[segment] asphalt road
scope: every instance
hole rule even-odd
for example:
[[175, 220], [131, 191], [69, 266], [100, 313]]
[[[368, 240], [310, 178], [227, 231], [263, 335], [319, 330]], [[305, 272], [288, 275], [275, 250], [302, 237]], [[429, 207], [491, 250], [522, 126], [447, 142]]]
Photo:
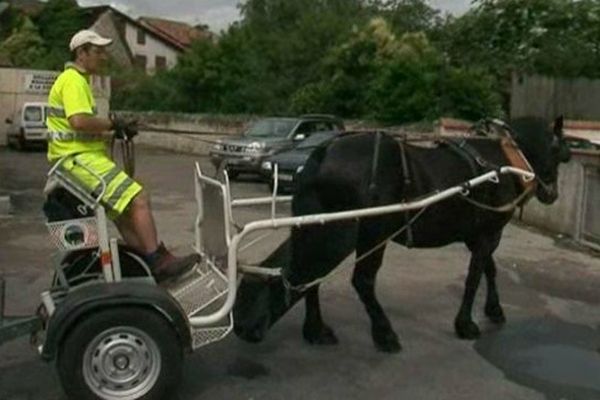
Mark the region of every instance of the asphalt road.
[[[408, 250], [395, 245], [388, 248], [378, 282], [379, 297], [402, 341], [403, 352], [393, 355], [379, 353], [373, 346], [367, 317], [349, 282], [349, 267], [323, 286], [321, 297], [325, 319], [336, 331], [341, 343], [332, 347], [311, 347], [302, 341], [303, 305], [298, 305], [273, 327], [262, 344], [248, 344], [231, 335], [222, 341], [202, 349], [187, 358], [180, 390], [171, 399], [189, 400], [296, 399], [490, 399], [552, 399], [587, 400], [600, 399], [600, 255], [574, 246], [567, 240], [549, 236], [524, 226], [512, 224], [507, 228], [496, 256], [499, 270], [499, 290], [508, 321], [501, 329], [487, 323], [483, 315], [483, 285], [476, 307], [475, 318], [484, 333], [478, 341], [460, 341], [453, 334], [453, 320], [460, 303], [469, 254], [462, 244], [434, 250]], [[14, 216], [0, 219], [0, 272], [8, 281], [8, 313], [30, 313], [39, 302], [39, 294], [48, 284], [52, 251], [41, 212], [43, 182], [47, 168], [43, 152], [17, 153], [0, 148], [0, 192], [10, 192], [15, 204]], [[197, 160], [207, 169], [212, 170], [206, 159], [154, 150], [138, 149], [138, 177], [150, 191], [161, 238], [179, 253], [186, 252], [193, 241], [193, 222], [195, 211], [192, 164]], [[65, 399], [52, 366], [42, 362], [24, 337], [0, 347], [0, 400]], [[246, 196], [267, 195], [267, 186], [247, 178], [234, 185], [234, 194]], [[268, 243], [247, 253], [246, 258], [259, 259], [270, 251]], [[239, 215], [246, 220], [266, 215], [267, 210], [253, 209]]]

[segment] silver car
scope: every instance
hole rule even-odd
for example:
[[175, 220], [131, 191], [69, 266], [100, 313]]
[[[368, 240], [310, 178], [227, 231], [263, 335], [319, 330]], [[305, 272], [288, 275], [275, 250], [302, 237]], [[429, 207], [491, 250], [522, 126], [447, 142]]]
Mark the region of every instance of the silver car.
[[260, 168], [264, 159], [276, 153], [289, 149], [316, 132], [331, 131], [344, 131], [343, 122], [335, 117], [323, 115], [306, 115], [301, 117], [291, 118], [266, 118], [258, 120], [251, 125], [241, 136], [224, 139], [215, 144], [209, 153], [211, 161], [216, 168], [226, 168], [230, 177], [234, 178], [240, 173], [244, 172], [265, 175], [265, 171]]

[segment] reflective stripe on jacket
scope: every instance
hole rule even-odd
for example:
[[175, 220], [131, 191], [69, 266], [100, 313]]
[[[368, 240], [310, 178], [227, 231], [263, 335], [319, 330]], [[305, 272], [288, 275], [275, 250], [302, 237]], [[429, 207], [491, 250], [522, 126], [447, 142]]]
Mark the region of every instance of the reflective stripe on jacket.
[[56, 80], [51, 88], [48, 101], [49, 107], [47, 121], [49, 142], [47, 158], [52, 162], [67, 155], [92, 151], [105, 151], [105, 144], [100, 135], [95, 135], [76, 132], [70, 124], [68, 118], [77, 114], [96, 115], [96, 103], [89, 82], [89, 76], [77, 66], [73, 64], [67, 64], [65, 69]]

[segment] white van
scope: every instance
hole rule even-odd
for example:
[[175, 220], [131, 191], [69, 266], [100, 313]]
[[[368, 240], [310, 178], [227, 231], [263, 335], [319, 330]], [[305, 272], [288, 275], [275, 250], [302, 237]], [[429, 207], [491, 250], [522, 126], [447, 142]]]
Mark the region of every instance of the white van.
[[36, 102], [26, 102], [18, 110], [12, 118], [6, 118], [5, 123], [10, 125], [7, 131], [7, 139], [8, 145], [20, 150], [25, 148], [33, 144], [45, 145], [47, 140], [47, 132], [46, 119], [48, 107], [48, 103]]

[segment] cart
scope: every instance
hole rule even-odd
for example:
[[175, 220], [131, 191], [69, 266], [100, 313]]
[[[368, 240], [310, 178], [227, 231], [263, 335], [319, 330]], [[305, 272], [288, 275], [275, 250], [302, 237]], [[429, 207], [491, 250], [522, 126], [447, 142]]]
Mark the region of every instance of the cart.
[[[201, 260], [190, 274], [165, 289], [157, 285], [142, 257], [115, 238], [109, 238], [105, 210], [99, 203], [107, 186], [100, 176], [96, 176], [101, 185], [96, 197], [89, 196], [59, 162], [49, 171], [49, 177], [61, 188], [76, 196], [86, 208], [94, 212], [94, 216], [48, 223], [51, 238], [59, 250], [54, 260], [54, 277], [48, 290], [40, 294], [41, 304], [35, 316], [4, 317], [4, 281], [0, 279], [0, 345], [21, 335], [31, 335], [43, 360], [55, 363], [62, 386], [69, 397], [75, 399], [163, 399], [178, 383], [184, 354], [225, 338], [233, 329], [232, 309], [236, 299], [236, 291], [242, 274], [280, 275], [282, 270], [240, 265], [238, 255], [243, 245], [246, 249], [264, 236], [248, 241], [252, 234], [286, 228], [327, 223], [420, 209], [453, 196], [467, 196], [470, 188], [486, 182], [498, 182], [500, 174], [516, 174], [527, 180], [535, 179], [533, 173], [511, 167], [503, 167], [415, 201], [349, 211], [293, 217], [277, 217], [277, 205], [293, 200], [291, 196], [277, 196], [277, 168], [271, 196], [246, 199], [232, 199], [229, 181], [225, 170], [220, 180], [205, 175], [197, 162], [194, 176], [197, 207], [194, 248], [201, 256]], [[234, 218], [235, 207], [270, 205], [270, 217], [240, 225]]]

